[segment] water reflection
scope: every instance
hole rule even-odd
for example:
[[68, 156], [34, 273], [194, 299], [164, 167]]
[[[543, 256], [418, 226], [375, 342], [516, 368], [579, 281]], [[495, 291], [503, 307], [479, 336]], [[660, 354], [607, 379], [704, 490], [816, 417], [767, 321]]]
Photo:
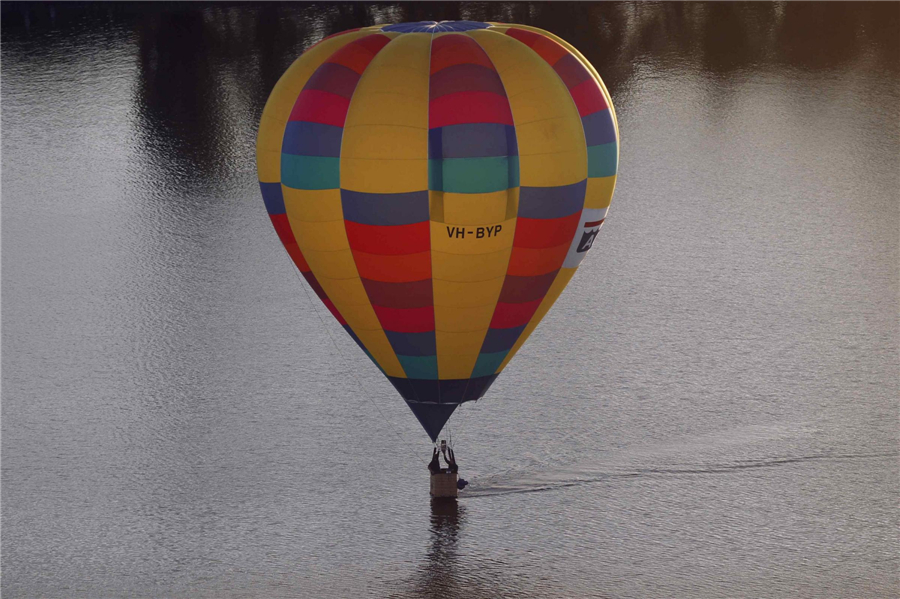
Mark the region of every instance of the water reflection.
[[465, 524], [465, 510], [456, 500], [432, 499], [431, 510], [430, 545], [424, 561], [424, 567], [417, 585], [417, 594], [424, 598], [457, 596], [461, 587], [458, 547], [461, 526]]
[[497, 559], [486, 559], [465, 554], [463, 548], [466, 544], [467, 520], [466, 507], [456, 500], [432, 499], [428, 548], [412, 580], [398, 593], [389, 595], [394, 599], [408, 598], [425, 599], [476, 599], [501, 596], [508, 597], [525, 597], [534, 595], [521, 590], [528, 585], [533, 592], [535, 580], [525, 585], [510, 575], [510, 566]]
[[16, 59], [39, 60], [49, 47], [64, 42], [69, 35], [89, 35], [115, 27], [130, 30], [137, 44], [138, 70], [131, 112], [136, 120], [134, 128], [142, 151], [159, 158], [151, 163], [156, 173], [136, 173], [144, 183], [149, 174], [162, 185], [224, 187], [254, 159], [244, 150], [254, 142], [256, 124], [269, 91], [290, 63], [308, 47], [323, 37], [342, 30], [384, 22], [455, 19], [517, 22], [539, 26], [566, 38], [597, 65], [614, 98], [626, 93], [645, 63], [668, 69], [685, 67], [725, 78], [749, 68], [784, 65], [809, 70], [830, 69], [861, 58], [872, 59], [885, 73], [898, 71], [897, 12], [892, 4], [870, 5], [864, 10], [850, 4], [768, 3], [495, 3], [287, 4], [275, 3], [251, 6], [209, 3], [201, 6], [106, 3], [99, 5], [3, 3], [4, 54], [17, 54]]

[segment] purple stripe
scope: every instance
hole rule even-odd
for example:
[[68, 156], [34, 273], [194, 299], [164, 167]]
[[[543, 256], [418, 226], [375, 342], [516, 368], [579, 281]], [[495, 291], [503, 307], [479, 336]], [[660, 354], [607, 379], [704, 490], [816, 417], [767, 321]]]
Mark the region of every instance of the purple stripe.
[[305, 156], [340, 157], [343, 128], [327, 124], [299, 121], [289, 121], [285, 127], [285, 132], [283, 140], [282, 153]]
[[522, 332], [527, 325], [522, 325], [517, 327], [502, 329], [493, 328], [489, 329], [484, 340], [480, 353], [494, 353], [504, 351], [511, 349]]
[[344, 219], [360, 224], [373, 225], [403, 225], [417, 223], [429, 220], [429, 194], [427, 190], [416, 192], [389, 194], [366, 193], [341, 189], [342, 206]]
[[587, 146], [591, 146], [616, 142], [615, 128], [609, 109], [606, 109], [584, 116], [582, 120]]
[[498, 299], [498, 303], [528, 303], [543, 298], [546, 294], [556, 277], [558, 269], [545, 274], [532, 276], [523, 276], [507, 275], [504, 282], [500, 295]]
[[384, 330], [394, 352], [399, 355], [414, 356], [436, 356], [436, 335], [434, 331], [419, 333], [402, 333]]
[[537, 219], [550, 219], [568, 216], [580, 211], [584, 205], [587, 180], [565, 186], [549, 187], [521, 187], [519, 200], [518, 217]]
[[312, 75], [304, 87], [304, 90], [319, 90], [333, 93], [348, 99], [351, 98], [360, 77], [356, 72], [342, 65], [334, 63], [324, 63]]
[[471, 123], [452, 125], [429, 130], [429, 158], [433, 159], [508, 156], [514, 156], [518, 154], [514, 127], [497, 123]]
[[505, 89], [496, 71], [480, 65], [466, 63], [450, 66], [439, 71], [431, 76], [430, 83], [430, 99], [433, 100], [446, 94], [468, 91], [483, 91], [495, 93], [506, 98]]
[[409, 309], [433, 306], [433, 295], [431, 278], [418, 281], [406, 282], [385, 282], [362, 278], [361, 280], [372, 305], [395, 309]]
[[285, 214], [286, 212], [281, 184], [280, 182], [272, 183], [259, 182], [260, 188], [268, 214], [272, 215]]

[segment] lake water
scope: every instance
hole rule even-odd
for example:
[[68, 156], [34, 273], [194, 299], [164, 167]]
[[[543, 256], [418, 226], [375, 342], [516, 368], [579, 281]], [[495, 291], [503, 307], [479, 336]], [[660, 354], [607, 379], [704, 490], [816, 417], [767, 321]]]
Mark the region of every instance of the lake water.
[[[4, 598], [229, 597], [673, 597], [874, 598], [900, 595], [898, 281], [900, 213], [900, 15], [896, 3], [319, 5], [28, 5], [2, 4], [2, 588]], [[254, 149], [257, 121], [272, 85], [298, 54], [327, 33], [379, 22], [458, 18], [520, 22], [547, 28], [580, 48], [602, 75], [616, 104], [622, 140], [619, 181], [609, 218], [593, 251], [549, 315], [481, 402], [463, 406], [449, 422], [464, 477], [473, 483], [456, 505], [432, 505], [428, 497], [429, 440], [391, 386], [300, 283], [268, 220], [256, 183]]]

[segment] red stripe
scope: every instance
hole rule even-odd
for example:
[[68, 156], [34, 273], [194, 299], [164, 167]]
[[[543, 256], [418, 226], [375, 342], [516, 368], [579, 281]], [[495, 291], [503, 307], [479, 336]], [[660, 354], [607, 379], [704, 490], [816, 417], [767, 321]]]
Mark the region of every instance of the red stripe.
[[289, 118], [290, 121], [302, 121], [319, 123], [343, 127], [349, 105], [349, 99], [335, 94], [318, 90], [308, 89], [300, 93]]
[[565, 48], [553, 40], [540, 34], [524, 30], [513, 28], [509, 28], [506, 33], [509, 36], [519, 40], [527, 45], [552, 66], [563, 57], [569, 54]]
[[529, 322], [543, 299], [543, 298], [523, 303], [505, 303], [501, 302], [497, 304], [490, 325], [491, 328], [509, 328], [521, 326]]
[[591, 78], [570, 89], [570, 93], [575, 103], [581, 117], [588, 115], [607, 108], [607, 104], [600, 88], [596, 81]]
[[433, 306], [417, 308], [402, 309], [372, 306], [382, 326], [386, 330], [394, 332], [409, 333], [429, 332], [435, 330], [434, 311]]
[[457, 124], [472, 123], [497, 123], [509, 125], [513, 125], [512, 115], [507, 98], [491, 92], [468, 91], [444, 95], [431, 101], [429, 105], [429, 128], [434, 128]]
[[295, 264], [301, 272], [306, 272], [311, 270], [296, 242], [284, 246], [285, 248]]
[[354, 250], [371, 254], [388, 255], [412, 254], [429, 251], [430, 247], [430, 226], [429, 221], [404, 225], [383, 226], [379, 225], [367, 225], [344, 220], [350, 248]]
[[391, 40], [384, 35], [377, 34], [361, 38], [341, 48], [324, 62], [339, 64], [349, 68], [361, 75], [371, 61], [381, 48]]
[[283, 245], [296, 244], [296, 242], [286, 213], [270, 215], [270, 219], [279, 238]]
[[320, 300], [324, 301], [328, 299], [327, 295], [315, 276], [312, 272], [304, 272], [303, 275], [305, 279]]
[[601, 225], [604, 221], [606, 219], [602, 219], [597, 221], [588, 222], [583, 225], [586, 228], [590, 228], [595, 227]]
[[485, 52], [473, 39], [463, 34], [453, 34], [434, 38], [431, 49], [431, 75], [445, 68], [459, 64], [476, 64], [495, 70], [494, 66]]
[[541, 219], [517, 218], [514, 242], [514, 252], [516, 247], [531, 248], [549, 248], [571, 241], [577, 231], [581, 216], [580, 211], [569, 216], [552, 219]]
[[531, 276], [545, 274], [559, 269], [568, 253], [571, 245], [571, 240], [553, 247], [541, 248], [530, 248], [518, 247], [513, 249], [510, 258], [507, 275], [518, 276]]
[[366, 36], [352, 42], [361, 46], [368, 50], [372, 53], [373, 57], [391, 41], [391, 38], [385, 35], [378, 33]]
[[529, 46], [529, 47], [538, 40], [541, 36], [536, 33], [530, 31], [514, 28], [509, 28], [506, 32], [507, 35], [516, 39]]

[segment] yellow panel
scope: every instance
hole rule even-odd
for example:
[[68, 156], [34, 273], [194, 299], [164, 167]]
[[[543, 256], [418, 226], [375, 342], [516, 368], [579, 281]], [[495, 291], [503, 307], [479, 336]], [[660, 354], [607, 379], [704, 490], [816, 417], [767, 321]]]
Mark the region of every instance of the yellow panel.
[[398, 193], [427, 190], [428, 184], [428, 158], [420, 160], [401, 160], [373, 159], [369, 160], [347, 159], [341, 159], [341, 187], [345, 189], [369, 193]]
[[305, 253], [309, 250], [328, 252], [335, 252], [349, 247], [349, 245], [343, 220], [324, 222], [307, 222], [290, 220], [292, 230], [301, 250]]
[[584, 144], [583, 126], [580, 120], [572, 120], [569, 115], [564, 117], [542, 119], [535, 122], [524, 122], [516, 125], [516, 134], [518, 143], [531, 150], [528, 155], [547, 154], [570, 151], [579, 144]]
[[[619, 139], [619, 130], [614, 106], [611, 100], [610, 94], [598, 72], [592, 64], [573, 46], [561, 38], [547, 31], [535, 27], [524, 25], [515, 25], [519, 28], [540, 34], [557, 42], [565, 48], [580, 61], [598, 83], [602, 91], [610, 110], [616, 131], [616, 138]], [[502, 30], [504, 31], [510, 27], [506, 26]]]
[[546, 74], [541, 71], [534, 70], [529, 63], [520, 63], [504, 69], [504, 73], [510, 81], [509, 87], [505, 87], [508, 97], [512, 98], [525, 93], [530, 93], [545, 88], [547, 84], [546, 79]]
[[[527, 186], [546, 187], [566, 185], [582, 181], [587, 177], [586, 160], [586, 153], [584, 149], [568, 152], [563, 152], [545, 155], [521, 155], [519, 159], [522, 173], [522, 184]], [[528, 173], [528, 179], [526, 184], [524, 173]]]
[[495, 278], [482, 281], [470, 282], [457, 282], [437, 279], [433, 280], [434, 302], [435, 306], [473, 307], [487, 305], [495, 305], [506, 276], [500, 276]]
[[[431, 222], [431, 236], [432, 252], [438, 252], [467, 255], [491, 253], [511, 247], [515, 231], [516, 218], [486, 225], [450, 225], [443, 223]], [[480, 264], [470, 264], [470, 268], [480, 270]]]
[[343, 158], [369, 158], [384, 155], [389, 155], [396, 159], [409, 159], [416, 160], [428, 156], [427, 137], [422, 135], [421, 130], [415, 128], [384, 125], [360, 125], [353, 128], [353, 135], [345, 135], [341, 148], [341, 154]]
[[460, 259], [464, 257], [459, 255], [432, 251], [432, 275], [434, 280], [461, 281], [480, 281], [493, 279], [497, 277], [505, 276], [510, 259], [511, 247], [493, 253], [477, 255], [473, 262], [473, 258]]
[[[581, 120], [571, 95], [557, 74], [543, 58], [519, 41], [496, 31], [488, 29], [469, 32], [469, 36], [476, 40], [492, 60], [508, 93], [514, 122], [518, 133], [521, 127], [523, 134], [517, 138], [520, 158], [520, 185], [541, 187], [567, 185], [587, 178], [587, 154]], [[529, 123], [556, 118], [563, 118], [565, 123], [550, 124], [546, 127], [537, 125], [529, 127]]]
[[346, 250], [327, 252], [311, 250], [304, 250], [303, 255], [316, 277], [339, 279], [358, 278], [359, 276], [351, 251], [348, 246]]
[[[369, 68], [376, 68], [368, 77], [366, 94], [382, 94], [401, 96], [416, 99], [422, 99], [418, 93], [409, 94], [409, 91], [428, 87], [430, 78], [430, 39], [421, 37], [415, 38], [405, 37], [392, 41], [389, 48], [383, 49], [372, 62]], [[378, 121], [373, 115], [359, 114], [352, 120], [348, 120], [346, 124], [353, 125], [363, 123], [377, 123]], [[382, 54], [387, 50], [390, 54]], [[429, 101], [426, 94], [424, 100]]]
[[357, 329], [351, 325], [356, 335], [385, 372], [388, 376], [406, 378], [406, 376], [384, 332], [380, 327], [376, 330]]
[[334, 303], [336, 307], [354, 331], [353, 332], [383, 330], [372, 307], [359, 304], [344, 304], [335, 300]]
[[275, 118], [271, 112], [262, 114], [260, 121], [260, 125], [257, 138], [257, 152], [270, 151], [280, 153], [283, 141], [284, 126], [287, 121], [287, 116], [283, 119]]
[[339, 189], [317, 190], [299, 190], [282, 186], [282, 191], [285, 203], [286, 212], [290, 221], [307, 222], [323, 222], [341, 220], [343, 215]]
[[498, 373], [505, 367], [525, 342], [555, 302], [574, 274], [577, 268], [562, 268], [535, 313], [510, 351], [497, 370]]
[[518, 188], [490, 193], [478, 193], [468, 194], [443, 192], [443, 215], [441, 219], [432, 216], [433, 220], [449, 224], [488, 225], [506, 220], [507, 208], [508, 203], [515, 200], [511, 196], [518, 196]]
[[[410, 84], [402, 84], [394, 92], [373, 92], [368, 89], [364, 103], [365, 117], [356, 116], [351, 123], [349, 115], [344, 127], [344, 136], [353, 131], [361, 125], [390, 125], [402, 127], [416, 126], [416, 117], [424, 114], [427, 124], [428, 99], [406, 94]], [[352, 99], [360, 92], [358, 87]], [[426, 80], [424, 89], [428, 89]]]
[[[280, 181], [281, 151], [261, 150], [258, 146], [256, 155], [257, 163], [257, 175], [259, 181], [272, 183]], [[276, 130], [273, 126], [270, 130]]]
[[476, 307], [459, 307], [435, 306], [435, 325], [437, 330], [448, 332], [463, 332], [479, 330], [490, 324], [497, 300], [489, 304]]
[[359, 277], [350, 279], [338, 279], [316, 278], [329, 298], [343, 306], [356, 306], [363, 305], [371, 307], [366, 291]]
[[585, 202], [585, 208], [592, 209], [601, 209], [609, 207], [613, 194], [616, 182], [616, 176], [598, 178], [589, 178], [587, 181], [587, 186]]
[[[341, 163], [341, 188], [370, 193], [398, 193], [428, 190], [428, 163], [427, 159], [430, 52], [431, 36], [407, 34], [396, 38], [377, 54], [361, 77], [350, 103], [344, 130]], [[373, 124], [392, 126], [376, 128], [364, 126]]]
[[[352, 41], [369, 34], [369, 32], [357, 31], [323, 41], [302, 55], [289, 67], [276, 84], [271, 93], [263, 110], [257, 140], [257, 160], [259, 180], [265, 182], [280, 182], [280, 155], [284, 129], [296, 99], [315, 70], [336, 51]], [[273, 161], [272, 156], [265, 152], [276, 152], [279, 156], [277, 161]]]
[[438, 355], [438, 368], [440, 379], [468, 379], [471, 375], [487, 331], [486, 327], [482, 330], [463, 333], [456, 333], [444, 332], [440, 330], [436, 331], [436, 343], [440, 349]]

